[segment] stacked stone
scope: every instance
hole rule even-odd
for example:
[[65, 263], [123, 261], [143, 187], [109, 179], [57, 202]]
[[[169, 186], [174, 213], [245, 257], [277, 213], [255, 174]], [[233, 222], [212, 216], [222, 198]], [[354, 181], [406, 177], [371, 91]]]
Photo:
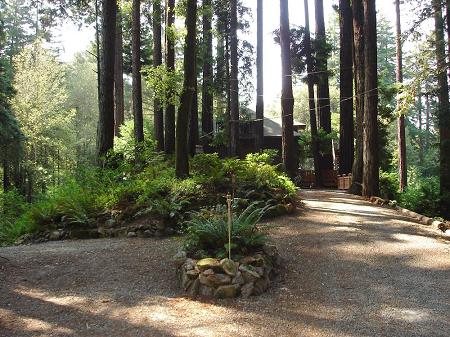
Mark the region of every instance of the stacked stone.
[[269, 245], [265, 245], [262, 250], [237, 261], [226, 259], [219, 260], [214, 258], [206, 258], [199, 260], [187, 258], [185, 252], [181, 252], [176, 255], [174, 259], [177, 267], [177, 274], [181, 287], [192, 297], [198, 296], [210, 298], [232, 298], [240, 296], [247, 298], [252, 295], [259, 295], [266, 291], [271, 285], [271, 281], [278, 273], [278, 269], [280, 265], [280, 258], [275, 246]]

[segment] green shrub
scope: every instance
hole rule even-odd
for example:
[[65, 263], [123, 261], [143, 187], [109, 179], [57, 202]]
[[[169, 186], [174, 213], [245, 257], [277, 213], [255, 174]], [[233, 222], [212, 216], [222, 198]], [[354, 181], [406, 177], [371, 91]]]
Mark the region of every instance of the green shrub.
[[405, 190], [404, 193], [400, 194], [399, 201], [400, 206], [414, 211], [418, 213], [433, 217], [440, 214], [440, 195], [439, 180], [437, 177], [429, 178], [418, 178], [411, 181]]
[[387, 172], [381, 171], [380, 174], [380, 196], [385, 199], [392, 200], [397, 200], [398, 198], [399, 182], [398, 173], [394, 172]]
[[[213, 210], [204, 210], [201, 212], [195, 213], [192, 219], [186, 223], [187, 227], [187, 235], [184, 242], [184, 246], [189, 254], [198, 256], [203, 254], [220, 258], [226, 256], [228, 245], [228, 225], [226, 209], [220, 208]], [[257, 227], [257, 224], [268, 209], [268, 206], [261, 207], [259, 203], [254, 203], [249, 206], [239, 215], [232, 215], [231, 247], [233, 255], [241, 255], [251, 250], [261, 246], [267, 239], [267, 234]]]

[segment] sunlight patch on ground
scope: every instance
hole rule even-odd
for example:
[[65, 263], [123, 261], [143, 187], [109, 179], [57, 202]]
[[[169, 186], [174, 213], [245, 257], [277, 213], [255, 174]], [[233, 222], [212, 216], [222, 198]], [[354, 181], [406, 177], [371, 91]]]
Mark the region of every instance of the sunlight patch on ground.
[[75, 334], [73, 330], [65, 327], [61, 327], [56, 325], [39, 319], [21, 316], [20, 313], [14, 312], [13, 311], [0, 308], [0, 320], [6, 329], [8, 327], [8, 323], [13, 323], [17, 326], [18, 325], [24, 330], [28, 332], [43, 333], [39, 336], [49, 336], [55, 334], [59, 334], [70, 335]]
[[407, 322], [412, 323], [420, 322], [430, 319], [431, 313], [427, 310], [421, 309], [399, 308], [392, 307], [388, 307], [381, 310], [381, 316], [388, 319], [393, 319]]

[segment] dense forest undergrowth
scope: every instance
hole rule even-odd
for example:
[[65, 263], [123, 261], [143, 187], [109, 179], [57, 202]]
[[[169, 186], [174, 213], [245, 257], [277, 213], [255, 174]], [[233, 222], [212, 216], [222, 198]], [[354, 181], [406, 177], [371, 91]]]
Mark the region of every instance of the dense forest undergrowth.
[[154, 142], [150, 140], [142, 144], [139, 157], [135, 158], [135, 149], [133, 139], [121, 139], [121, 147], [108, 155], [108, 159], [104, 168], [84, 166], [77, 169], [75, 174], [67, 174], [58, 185], [35, 197], [35, 201], [30, 205], [15, 189], [1, 195], [0, 204], [2, 215], [0, 222], [0, 244], [12, 244], [28, 233], [46, 232], [60, 228], [76, 231], [99, 227], [112, 222], [116, 226], [126, 226], [140, 219], [145, 222], [156, 223], [161, 235], [182, 229], [184, 223], [189, 220], [192, 212], [226, 203], [227, 194], [233, 194], [237, 208], [244, 209], [256, 200], [270, 207], [267, 216], [291, 213], [294, 209], [297, 201], [295, 184], [274, 163], [276, 152], [268, 151], [258, 154], [250, 154], [243, 160], [234, 158], [220, 159], [217, 154], [198, 154], [190, 160], [191, 177], [184, 179], [176, 178], [172, 157], [156, 152]]

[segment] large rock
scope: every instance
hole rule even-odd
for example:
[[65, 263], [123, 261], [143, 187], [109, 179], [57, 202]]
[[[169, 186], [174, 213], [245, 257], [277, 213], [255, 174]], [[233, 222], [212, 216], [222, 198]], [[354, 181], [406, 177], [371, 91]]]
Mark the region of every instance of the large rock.
[[193, 281], [192, 282], [188, 287], [186, 291], [188, 295], [193, 297], [197, 296], [199, 292], [200, 284], [199, 280], [198, 278]]
[[268, 288], [270, 284], [270, 282], [268, 278], [259, 278], [254, 284], [254, 288], [253, 292], [255, 295], [259, 295], [265, 292]]
[[213, 297], [215, 289], [211, 287], [201, 284], [200, 283], [199, 291], [199, 295], [205, 297]]
[[243, 277], [246, 283], [251, 282], [253, 282], [260, 278], [260, 275], [248, 265], [240, 265], [239, 267], [239, 271], [241, 271]]
[[241, 287], [241, 294], [243, 298], [247, 298], [253, 294], [254, 288], [254, 283], [252, 282], [246, 284]]
[[222, 285], [226, 285], [231, 283], [231, 277], [227, 275], [223, 274], [212, 274], [206, 275], [203, 273], [199, 275], [199, 277], [200, 283], [204, 284], [204, 285], [216, 288], [217, 287]]
[[232, 280], [232, 284], [237, 284], [241, 285], [245, 283], [245, 281], [243, 277], [241, 272], [239, 270], [236, 275]]
[[214, 294], [214, 297], [219, 298], [233, 298], [238, 296], [240, 288], [240, 286], [236, 284], [232, 285], [224, 285], [217, 288]]
[[201, 272], [202, 271], [209, 269], [215, 269], [220, 268], [220, 264], [218, 260], [213, 258], [205, 258], [200, 260], [197, 262], [197, 266]]
[[181, 267], [185, 262], [186, 260], [186, 252], [184, 251], [179, 251], [178, 253], [174, 255], [172, 259], [177, 268]]
[[233, 277], [236, 275], [237, 271], [238, 271], [235, 263], [233, 260], [226, 258], [220, 261], [220, 265], [224, 272], [229, 275]]

